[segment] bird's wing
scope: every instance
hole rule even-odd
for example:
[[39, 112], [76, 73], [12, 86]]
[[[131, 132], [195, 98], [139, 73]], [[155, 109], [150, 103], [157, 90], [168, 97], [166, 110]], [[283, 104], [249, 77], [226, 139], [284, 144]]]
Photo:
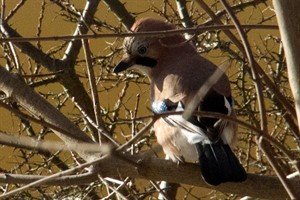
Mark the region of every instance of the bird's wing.
[[[216, 143], [220, 138], [223, 131], [227, 124], [227, 120], [213, 118], [194, 116], [187, 120], [182, 117], [182, 115], [169, 115], [162, 118], [167, 124], [171, 126], [180, 128], [182, 132], [186, 137], [189, 143], [193, 144], [201, 142], [205, 144]], [[215, 92], [210, 92], [199, 105], [198, 109], [204, 111], [208, 111], [220, 113], [230, 115], [232, 110], [232, 106], [231, 97], [225, 97]], [[182, 101], [174, 103], [166, 99], [162, 101], [154, 101], [152, 104], [153, 111], [156, 113], [162, 113], [168, 111], [184, 111], [185, 104], [184, 106]]]
[[[171, 126], [177, 127], [181, 128], [181, 132], [185, 135], [189, 143], [194, 144], [196, 143], [208, 141], [208, 138], [203, 129], [200, 128], [200, 127], [193, 124], [182, 117], [182, 115], [169, 115], [163, 118], [163, 120]], [[181, 112], [179, 111], [184, 111], [184, 109], [181, 102], [178, 102], [178, 107], [177, 105], [176, 111]]]
[[[230, 116], [232, 115], [233, 109], [233, 100], [231, 96], [225, 96], [219, 93], [214, 90], [210, 90], [199, 104], [198, 108], [196, 108], [200, 111], [205, 111], [218, 113], [223, 114]], [[216, 143], [221, 137], [224, 132], [224, 130], [227, 126], [228, 125], [228, 121], [221, 118], [214, 118], [202, 116], [195, 116], [197, 117], [192, 117], [188, 120], [192, 122], [192, 123], [201, 127], [202, 127], [212, 143]]]
[[[183, 115], [169, 115], [162, 118], [167, 124], [171, 126], [180, 128], [182, 133], [185, 135], [189, 143], [193, 144], [206, 141], [209, 142], [209, 139], [201, 128], [186, 120], [181, 116]], [[165, 101], [154, 101], [152, 104], [152, 108], [155, 114], [156, 113], [163, 113], [169, 111], [177, 111], [179, 112], [184, 110], [184, 109], [181, 102], [179, 102], [175, 104], [168, 100], [163, 100]]]

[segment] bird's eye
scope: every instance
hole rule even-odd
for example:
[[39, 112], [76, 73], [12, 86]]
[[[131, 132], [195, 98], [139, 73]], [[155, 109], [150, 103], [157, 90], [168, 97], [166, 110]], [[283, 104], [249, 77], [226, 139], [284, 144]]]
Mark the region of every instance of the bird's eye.
[[139, 46], [137, 50], [139, 55], [144, 55], [147, 51], [147, 46], [142, 45], [140, 46]]

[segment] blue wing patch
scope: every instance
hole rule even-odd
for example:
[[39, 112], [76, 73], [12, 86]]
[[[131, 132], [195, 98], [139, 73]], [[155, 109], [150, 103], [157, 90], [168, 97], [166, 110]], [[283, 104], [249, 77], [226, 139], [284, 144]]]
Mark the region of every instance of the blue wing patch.
[[158, 114], [161, 113], [168, 111], [168, 107], [166, 102], [164, 101], [153, 101], [151, 106], [152, 106], [153, 111]]

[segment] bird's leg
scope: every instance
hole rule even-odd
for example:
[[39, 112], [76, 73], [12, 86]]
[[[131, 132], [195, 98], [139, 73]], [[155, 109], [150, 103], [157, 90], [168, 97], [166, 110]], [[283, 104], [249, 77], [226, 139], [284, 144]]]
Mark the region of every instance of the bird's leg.
[[[179, 187], [179, 184], [175, 183], [170, 183], [165, 181], [161, 181], [159, 185], [160, 190], [163, 191], [163, 194], [160, 193], [158, 197], [158, 200], [174, 199], [176, 195], [177, 188]], [[171, 157], [167, 155], [165, 157], [166, 160], [171, 160]], [[179, 165], [180, 161], [179, 159], [177, 162], [177, 165]]]

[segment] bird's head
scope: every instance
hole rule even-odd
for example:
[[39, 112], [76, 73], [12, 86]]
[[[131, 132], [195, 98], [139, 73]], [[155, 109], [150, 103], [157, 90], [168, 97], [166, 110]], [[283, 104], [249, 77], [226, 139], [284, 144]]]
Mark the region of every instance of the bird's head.
[[[167, 51], [168, 45], [184, 41], [184, 38], [180, 35], [163, 36], [161, 35], [156, 35], [152, 36], [141, 36], [129, 37], [125, 38], [124, 43], [124, 49], [125, 53], [123, 58], [117, 65], [112, 72], [117, 73], [130, 69], [135, 69], [141, 72], [150, 77], [151, 77], [152, 70], [158, 66], [160, 61], [164, 55], [163, 54]], [[131, 29], [132, 32], [142, 32], [163, 31], [175, 29], [177, 28], [174, 25], [158, 20], [150, 18], [144, 18], [135, 22]]]

